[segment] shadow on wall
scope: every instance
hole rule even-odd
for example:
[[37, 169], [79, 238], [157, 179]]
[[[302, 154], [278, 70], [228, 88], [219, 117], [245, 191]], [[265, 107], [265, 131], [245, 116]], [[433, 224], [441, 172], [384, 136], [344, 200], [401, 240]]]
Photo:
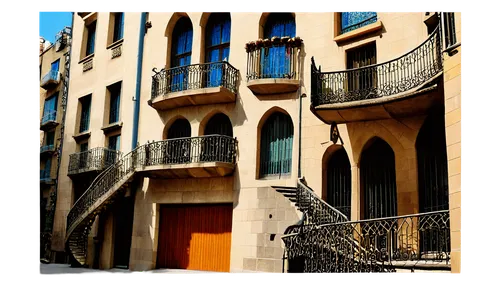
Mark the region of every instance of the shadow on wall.
[[231, 236], [232, 218], [232, 205], [228, 204], [206, 205], [202, 207], [193, 205], [187, 205], [163, 205], [160, 214], [160, 224], [157, 265], [158, 268], [201, 270], [228, 272], [230, 263]]

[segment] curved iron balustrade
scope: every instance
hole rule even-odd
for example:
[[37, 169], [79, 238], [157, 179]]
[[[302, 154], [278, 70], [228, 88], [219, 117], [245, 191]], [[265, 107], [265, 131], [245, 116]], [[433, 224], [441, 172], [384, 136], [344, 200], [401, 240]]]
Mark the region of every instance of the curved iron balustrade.
[[296, 233], [283, 236], [282, 239], [286, 248], [286, 257], [289, 261], [298, 260], [302, 261], [303, 272], [393, 272], [400, 262], [443, 261], [448, 264], [450, 257], [450, 239], [449, 210], [385, 218], [304, 226]]
[[172, 139], [149, 143], [140, 146], [123, 156], [104, 171], [100, 173], [83, 194], [75, 203], [69, 212], [67, 218], [67, 227], [66, 244], [69, 251], [80, 264], [85, 264], [88, 233], [96, 216], [104, 209], [113, 202], [114, 197], [120, 193], [122, 186], [130, 180], [138, 169], [148, 166], [167, 164], [176, 164], [194, 162], [218, 162], [235, 163], [237, 143], [237, 139], [221, 135], [209, 135], [200, 137]]
[[120, 151], [115, 150], [103, 147], [97, 147], [86, 151], [71, 154], [68, 167], [68, 175], [76, 174], [93, 170], [102, 170], [113, 164], [118, 160], [121, 155]]
[[315, 193], [312, 189], [299, 180], [297, 184], [296, 197], [296, 205], [300, 211], [304, 213], [304, 218], [300, 224], [292, 225], [285, 230], [285, 234], [296, 233], [304, 225], [316, 225], [328, 223], [346, 222], [348, 220], [346, 216], [338, 210], [327, 203], [318, 196]]
[[220, 62], [216, 62], [183, 66], [167, 69], [163, 69], [157, 72], [155, 67], [153, 70], [155, 74], [152, 78], [152, 83], [151, 100], [153, 100], [159, 96], [174, 92], [199, 89], [211, 87], [217, 87], [222, 86], [234, 93], [237, 93], [238, 70], [226, 61], [222, 61]]
[[383, 97], [409, 91], [423, 85], [429, 81], [443, 70], [443, 61], [441, 52], [442, 42], [440, 24], [424, 42], [414, 49], [407, 53], [397, 58], [387, 62], [353, 69], [331, 72], [321, 72], [321, 66], [317, 69], [313, 57], [311, 67], [311, 103], [313, 107], [325, 104], [329, 104], [349, 102]]

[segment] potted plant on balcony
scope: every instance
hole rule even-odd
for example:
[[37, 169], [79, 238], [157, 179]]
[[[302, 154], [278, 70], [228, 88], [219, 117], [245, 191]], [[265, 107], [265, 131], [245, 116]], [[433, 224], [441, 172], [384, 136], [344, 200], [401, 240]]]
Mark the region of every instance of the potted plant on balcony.
[[245, 44], [245, 48], [247, 53], [254, 51], [256, 47], [256, 43], [254, 41], [250, 41], [252, 42], [249, 42]]

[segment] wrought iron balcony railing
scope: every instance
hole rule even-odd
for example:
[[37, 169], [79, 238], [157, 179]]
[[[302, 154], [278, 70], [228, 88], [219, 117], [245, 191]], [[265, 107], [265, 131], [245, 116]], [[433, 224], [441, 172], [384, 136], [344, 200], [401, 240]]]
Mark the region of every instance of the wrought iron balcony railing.
[[48, 73], [43, 76], [41, 81], [40, 84], [41, 87], [46, 87], [49, 83], [58, 84], [60, 80], [60, 72], [56, 70], [50, 70]]
[[56, 121], [57, 115], [57, 111], [55, 110], [53, 110], [43, 115], [41, 121], [41, 125], [43, 125], [47, 123], [52, 121]]
[[40, 180], [43, 181], [50, 181], [51, 179], [50, 169], [41, 169], [40, 172]]
[[187, 90], [193, 90], [212, 87], [224, 87], [234, 93], [237, 93], [238, 70], [226, 61], [218, 62], [199, 64], [195, 64], [167, 69], [163, 69], [158, 72], [156, 72], [156, 68], [152, 70], [157, 74], [152, 77], [152, 85], [151, 98], [153, 101], [156, 97], [170, 93]]
[[54, 150], [54, 145], [52, 144], [48, 145], [44, 145], [40, 147], [40, 153], [46, 152], [49, 151], [54, 151], [55, 149]]
[[274, 37], [271, 39], [260, 39], [255, 42], [250, 42], [246, 44], [247, 60], [247, 81], [259, 79], [269, 79], [273, 78], [278, 79], [298, 79], [299, 67], [299, 51], [303, 41], [298, 37], [291, 38], [287, 37]]
[[68, 169], [68, 175], [72, 175], [85, 172], [92, 171], [98, 171], [102, 170], [115, 163], [121, 157], [121, 152], [119, 151], [102, 147], [98, 147], [89, 150], [77, 153], [71, 154]]
[[313, 57], [311, 67], [311, 99], [313, 108], [325, 104], [329, 104], [349, 102], [383, 97], [409, 91], [422, 85], [428, 82], [440, 73], [443, 69], [443, 61], [441, 51], [442, 43], [440, 25], [434, 31], [424, 42], [414, 49], [407, 53], [397, 58], [387, 62], [349, 70], [330, 72], [321, 72], [321, 66], [317, 69]]
[[414, 263], [431, 261], [448, 263], [450, 259], [450, 237], [449, 210], [410, 215], [357, 221], [342, 222], [322, 225], [305, 225], [296, 233], [283, 236], [282, 239], [285, 245], [286, 259], [290, 261], [300, 261], [303, 272], [394, 272], [395, 268], [413, 261]]
[[115, 193], [110, 193], [111, 190], [117, 191], [116, 185], [124, 182], [133, 175], [136, 169], [147, 166], [169, 164], [177, 164], [191, 162], [220, 162], [235, 163], [237, 140], [228, 136], [216, 135], [209, 135], [200, 137], [172, 139], [149, 143], [138, 147], [127, 154], [118, 158], [115, 162], [97, 176], [89, 187], [75, 203], [69, 212], [67, 218], [67, 232], [66, 241], [70, 251], [79, 263], [84, 264], [86, 255], [87, 237], [94, 218], [99, 213], [100, 207]]
[[236, 149], [236, 139], [228, 136], [220, 135], [206, 135], [206, 136], [171, 139], [154, 142], [144, 145], [144, 152], [138, 153], [138, 160], [142, 165], [147, 166], [166, 164], [180, 164], [210, 162], [216, 162], [235, 163]]

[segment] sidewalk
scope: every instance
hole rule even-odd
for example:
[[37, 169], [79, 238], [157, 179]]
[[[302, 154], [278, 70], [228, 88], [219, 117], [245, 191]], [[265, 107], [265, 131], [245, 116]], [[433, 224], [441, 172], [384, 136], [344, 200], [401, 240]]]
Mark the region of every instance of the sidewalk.
[[123, 269], [111, 269], [105, 270], [82, 268], [73, 268], [66, 264], [39, 264], [38, 267], [34, 266], [31, 272], [40, 272], [40, 280], [60, 280], [64, 279], [79, 280], [102, 280], [106, 279], [115, 280], [153, 280], [157, 279], [164, 280], [194, 280], [207, 279], [211, 280], [218, 279], [254, 279], [279, 280], [282, 275], [275, 273], [271, 273], [252, 271], [242, 271], [231, 273], [215, 272], [178, 269], [156, 269], [139, 273], [135, 273], [131, 271]]

